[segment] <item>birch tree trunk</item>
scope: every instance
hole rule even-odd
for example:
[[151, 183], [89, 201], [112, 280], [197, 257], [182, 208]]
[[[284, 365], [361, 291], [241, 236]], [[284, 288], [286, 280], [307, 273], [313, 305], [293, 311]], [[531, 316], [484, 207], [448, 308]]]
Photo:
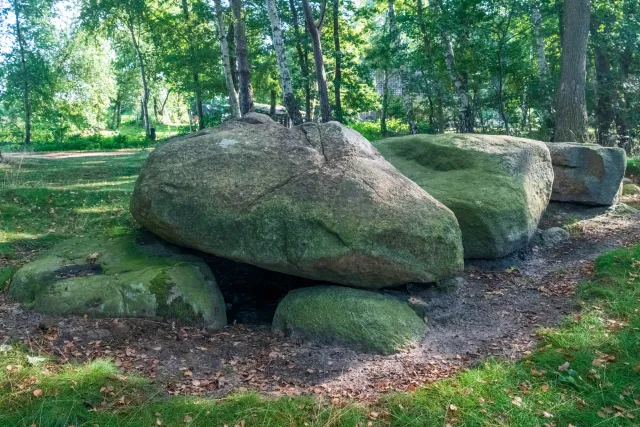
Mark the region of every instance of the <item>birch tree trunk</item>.
[[305, 107], [306, 121], [311, 120], [311, 84], [309, 78], [309, 72], [308, 49], [302, 47], [302, 38], [299, 27], [299, 20], [295, 0], [289, 0], [289, 4], [291, 12], [294, 31], [296, 39], [296, 46], [302, 77], [304, 82], [305, 98]]
[[281, 84], [284, 104], [292, 121], [295, 126], [302, 124], [303, 120], [299, 108], [298, 102], [294, 95], [289, 68], [287, 62], [279, 15], [277, 11], [276, 0], [266, 0], [269, 18], [271, 25], [273, 39], [273, 43], [276, 54], [276, 58], [279, 70]]
[[248, 56], [248, 48], [243, 11], [242, 0], [231, 0], [232, 7], [235, 20], [235, 33], [236, 53], [239, 71], [239, 92], [240, 109], [243, 115], [253, 111], [254, 107], [253, 94], [253, 89], [251, 83], [251, 74]]
[[563, 43], [561, 69], [560, 88], [558, 96], [556, 128], [554, 142], [589, 142], [587, 123], [586, 96], [586, 74], [587, 44], [589, 35], [590, 13], [590, 5], [589, 0], [565, 0], [564, 9], [565, 28]]
[[146, 136], [151, 138], [151, 127], [148, 109], [148, 105], [150, 96], [150, 91], [148, 85], [145, 63], [139, 42], [135, 34], [134, 21], [133, 17], [130, 15], [128, 25], [133, 45], [138, 57], [140, 67], [141, 77], [143, 88], [143, 96], [141, 104], [141, 114]]
[[458, 131], [461, 133], [473, 133], [474, 129], [474, 123], [473, 114], [470, 97], [467, 89], [466, 80], [456, 72], [455, 57], [453, 43], [450, 34], [446, 33], [443, 36], [445, 52], [445, 63], [449, 76], [452, 81], [459, 106], [459, 118]]
[[339, 29], [339, 25], [340, 9], [339, 11], [340, 0], [333, 0], [333, 32], [335, 64], [334, 83], [335, 113], [337, 121], [342, 122], [344, 118], [343, 115], [341, 100], [341, 89], [342, 71], [341, 69], [342, 55], [340, 43]]
[[328, 95], [328, 91], [320, 35], [320, 30], [322, 26], [324, 15], [324, 9], [326, 6], [326, 0], [324, 0], [323, 7], [323, 11], [318, 25], [315, 24], [309, 0], [302, 0], [306, 24], [312, 40], [314, 61], [316, 70], [316, 74], [322, 122], [327, 122], [331, 120], [331, 108]]
[[[399, 69], [401, 90], [402, 94], [402, 100], [409, 128], [411, 134], [417, 134], [417, 129], [413, 107], [413, 101], [411, 93], [409, 89], [409, 74], [405, 66], [402, 62], [397, 69]], [[389, 28], [394, 44], [394, 55], [397, 56], [400, 61], [404, 61], [401, 54], [402, 47], [400, 33], [398, 29], [395, 14], [394, 4], [392, 0], [388, 0], [388, 12]]]
[[537, 59], [537, 63], [539, 75], [542, 79], [546, 79], [549, 75], [549, 69], [545, 51], [545, 41], [542, 32], [542, 16], [538, 5], [536, 4], [534, 7], [532, 14], [532, 21], [535, 40]]
[[227, 34], [224, 23], [224, 17], [221, 5], [221, 0], [214, 0], [215, 5], [216, 19], [219, 34], [223, 67], [225, 82], [227, 89], [232, 118], [240, 118], [241, 114], [237, 92], [234, 84], [228, 45]]
[[25, 119], [25, 129], [24, 144], [28, 146], [31, 142], [31, 120], [32, 112], [31, 114], [30, 92], [26, 60], [25, 43], [22, 34], [22, 30], [20, 22], [20, 13], [18, 1], [14, 0], [13, 4], [16, 23], [16, 36], [20, 54], [23, 89], [23, 103]]

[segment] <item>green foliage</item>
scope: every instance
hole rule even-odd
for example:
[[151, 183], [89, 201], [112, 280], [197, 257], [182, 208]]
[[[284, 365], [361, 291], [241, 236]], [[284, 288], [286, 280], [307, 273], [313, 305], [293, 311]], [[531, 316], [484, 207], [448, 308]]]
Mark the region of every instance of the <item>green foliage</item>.
[[[365, 138], [371, 142], [383, 139], [385, 138], [380, 131], [380, 122], [357, 121], [348, 124], [348, 126], [362, 134]], [[387, 128], [390, 135], [405, 135], [409, 133], [408, 125], [399, 119], [387, 120]]]

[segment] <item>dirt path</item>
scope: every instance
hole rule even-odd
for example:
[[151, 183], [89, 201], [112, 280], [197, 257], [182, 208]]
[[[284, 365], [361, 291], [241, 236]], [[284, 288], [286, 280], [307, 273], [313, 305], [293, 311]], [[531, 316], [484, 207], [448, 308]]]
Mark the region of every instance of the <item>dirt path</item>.
[[99, 151], [83, 152], [62, 152], [40, 153], [30, 153], [26, 152], [22, 153], [2, 153], [3, 158], [11, 160], [27, 158], [32, 159], [63, 159], [74, 158], [91, 157], [114, 156], [131, 155], [140, 153], [142, 151], [147, 151], [147, 149], [138, 149], [134, 150]]
[[[542, 229], [583, 218], [572, 227], [573, 238], [553, 248], [535, 248], [498, 262], [469, 265], [464, 274], [465, 283], [456, 289], [445, 291], [429, 286], [411, 285], [389, 293], [422, 296], [429, 304], [429, 332], [422, 345], [404, 353], [385, 357], [359, 353], [341, 348], [286, 341], [272, 334], [267, 324], [234, 324], [221, 331], [211, 332], [142, 320], [104, 320], [42, 316], [9, 301], [5, 295], [0, 295], [0, 343], [11, 338], [19, 338], [35, 350], [69, 360], [85, 361], [101, 357], [111, 357], [126, 371], [150, 376], [165, 385], [168, 393], [221, 396], [236, 390], [257, 390], [269, 394], [319, 394], [338, 401], [345, 399], [373, 400], [385, 391], [409, 389], [448, 376], [486, 356], [516, 359], [536, 346], [536, 328], [555, 325], [575, 308], [572, 299], [576, 285], [591, 273], [592, 261], [606, 250], [640, 241], [640, 218], [636, 216], [620, 216], [601, 210], [552, 205], [545, 216]], [[241, 280], [262, 280], [254, 270]], [[234, 300], [225, 295], [227, 301], [235, 304]]]

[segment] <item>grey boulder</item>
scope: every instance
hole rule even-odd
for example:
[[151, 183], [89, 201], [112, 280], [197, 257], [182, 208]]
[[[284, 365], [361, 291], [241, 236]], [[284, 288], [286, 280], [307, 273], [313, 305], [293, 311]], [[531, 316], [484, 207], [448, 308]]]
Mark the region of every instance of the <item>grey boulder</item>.
[[219, 127], [173, 139], [156, 149], [146, 162], [136, 183], [131, 203], [131, 213], [140, 224], [170, 242], [266, 269], [313, 279], [365, 288], [379, 288], [413, 282], [432, 282], [455, 275], [464, 269], [460, 228], [452, 212], [399, 172], [380, 155], [367, 140], [358, 133], [336, 122], [320, 124], [310, 123], [294, 128], [286, 128], [259, 114], [249, 114], [241, 119], [228, 122]]
[[626, 166], [626, 154], [624, 150], [619, 148], [611, 148], [593, 144], [571, 143], [547, 143], [551, 154], [555, 177], [551, 201], [568, 202], [597, 206], [609, 206], [618, 202]]

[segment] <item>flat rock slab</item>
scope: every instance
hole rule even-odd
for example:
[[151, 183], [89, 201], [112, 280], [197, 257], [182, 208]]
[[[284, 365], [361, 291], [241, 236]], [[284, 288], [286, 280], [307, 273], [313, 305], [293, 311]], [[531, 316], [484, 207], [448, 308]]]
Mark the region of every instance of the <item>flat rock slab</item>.
[[358, 133], [336, 122], [320, 124], [310, 123], [294, 128], [285, 128], [265, 116], [252, 113], [239, 120], [230, 121], [216, 128], [173, 139], [156, 149], [150, 156], [137, 181], [131, 203], [131, 212], [137, 221], [152, 232], [173, 243], [236, 261], [283, 273], [324, 281], [365, 288], [379, 288], [413, 282], [431, 282], [458, 274], [463, 268], [462, 246], [459, 226], [452, 212], [399, 172], [380, 155], [367, 140]]
[[386, 159], [404, 174], [453, 211], [459, 222], [462, 232], [465, 259], [492, 259], [504, 257], [524, 247], [534, 234], [550, 197], [553, 179], [553, 173], [549, 151], [542, 142], [514, 137], [483, 135], [452, 134], [448, 135], [418, 135], [385, 139], [374, 144]]
[[385, 354], [395, 353], [421, 341], [425, 334], [426, 326], [424, 322], [409, 305], [392, 297], [369, 291], [336, 286], [316, 286], [291, 291], [278, 306], [272, 325], [273, 331], [295, 339], [307, 339], [318, 343], [343, 345], [361, 351]]
[[226, 325], [226, 311], [224, 301], [213, 274], [207, 265], [194, 256], [181, 254], [176, 250], [160, 242], [154, 236], [151, 244], [135, 241], [133, 235], [114, 238], [75, 238], [58, 244], [18, 270], [11, 280], [10, 291], [11, 296], [39, 312], [51, 314], [122, 318], [129, 317], [156, 318], [166, 320], [176, 320], [182, 324], [221, 328]]
[[594, 144], [570, 143], [546, 143], [551, 153], [555, 177], [551, 201], [577, 203], [596, 206], [609, 206], [617, 203], [620, 195], [621, 184], [624, 177], [626, 165], [626, 154], [623, 149], [606, 147]]

